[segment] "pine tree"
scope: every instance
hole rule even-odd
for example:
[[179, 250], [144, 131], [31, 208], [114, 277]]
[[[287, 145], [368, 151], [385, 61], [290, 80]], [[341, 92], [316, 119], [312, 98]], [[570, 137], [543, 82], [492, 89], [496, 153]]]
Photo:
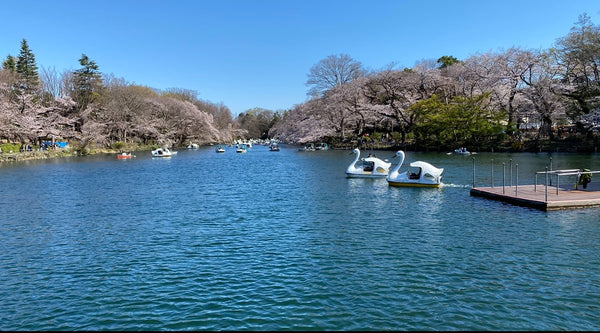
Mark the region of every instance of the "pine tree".
[[100, 96], [100, 92], [102, 88], [102, 83], [101, 72], [98, 70], [99, 66], [85, 54], [82, 54], [82, 57], [78, 60], [82, 67], [74, 72], [75, 98], [74, 98], [78, 103], [81, 110], [85, 109], [87, 105], [95, 101]]
[[16, 72], [16, 62], [15, 57], [9, 54], [5, 60], [2, 64], [2, 67], [4, 70], [8, 70], [12, 72]]
[[20, 76], [21, 83], [21, 87], [24, 93], [31, 93], [37, 91], [39, 87], [40, 81], [38, 72], [38, 68], [36, 64], [35, 57], [28, 45], [26, 39], [22, 39], [21, 48], [20, 53], [17, 59], [16, 66], [16, 71]]

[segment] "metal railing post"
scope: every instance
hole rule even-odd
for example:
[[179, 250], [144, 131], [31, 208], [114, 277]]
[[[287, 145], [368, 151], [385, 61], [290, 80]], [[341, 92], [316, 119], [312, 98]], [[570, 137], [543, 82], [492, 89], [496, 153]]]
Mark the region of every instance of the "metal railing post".
[[503, 167], [503, 171], [502, 184], [502, 193], [505, 194], [505, 162], [502, 163]]
[[546, 167], [545, 172], [545, 178], [546, 176], [545, 183], [545, 202], [547, 202], [548, 188], [548, 167]]
[[[552, 157], [550, 157], [550, 171], [552, 171]], [[551, 187], [552, 183], [552, 179], [550, 177], [550, 183], [549, 183]]]
[[516, 170], [515, 169], [516, 174], [515, 189], [515, 196], [518, 196], [518, 162], [515, 166]]
[[512, 170], [512, 159], [509, 160], [510, 164], [510, 185], [512, 188], [513, 183]]

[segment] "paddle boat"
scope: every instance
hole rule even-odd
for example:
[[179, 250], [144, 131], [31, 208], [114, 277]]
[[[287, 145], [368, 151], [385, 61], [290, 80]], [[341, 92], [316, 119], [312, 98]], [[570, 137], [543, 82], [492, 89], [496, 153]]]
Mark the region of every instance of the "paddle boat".
[[443, 168], [438, 168], [424, 161], [416, 161], [409, 164], [408, 170], [402, 173], [398, 172], [403, 163], [405, 158], [405, 153], [401, 150], [396, 152], [396, 156], [400, 157], [400, 160], [396, 166], [390, 172], [386, 179], [389, 185], [399, 187], [403, 186], [424, 187], [441, 187]]
[[464, 155], [470, 155], [470, 152], [464, 147], [460, 147], [462, 148], [455, 149], [454, 152], [455, 154]]
[[297, 149], [300, 151], [315, 151], [316, 149], [315, 144], [313, 143], [307, 143], [304, 147]]
[[152, 157], [172, 157], [173, 153], [167, 147], [164, 147], [153, 150], [152, 151]]
[[244, 144], [240, 144], [236, 150], [237, 153], [247, 153], [247, 146]]
[[278, 144], [276, 143], [272, 143], [270, 146], [270, 151], [280, 151], [280, 148]]
[[134, 155], [133, 155], [129, 152], [123, 152], [119, 154], [118, 154], [117, 158], [120, 159], [130, 159], [136, 156]]
[[194, 143], [190, 142], [190, 144], [186, 147], [189, 149], [198, 149], [199, 147], [200, 146], [196, 143]]
[[225, 148], [221, 145], [220, 145], [214, 150], [218, 153], [223, 153], [225, 152]]
[[315, 146], [316, 151], [317, 150], [329, 150], [329, 147], [327, 143], [322, 142]]
[[[365, 158], [360, 158], [360, 152], [361, 151], [357, 148], [353, 150], [353, 154], [355, 154], [355, 157], [351, 164], [348, 166], [346, 171], [347, 177], [375, 178], [386, 177], [389, 173], [391, 163], [380, 159], [374, 155], [370, 154]], [[360, 159], [361, 163], [358, 163]]]

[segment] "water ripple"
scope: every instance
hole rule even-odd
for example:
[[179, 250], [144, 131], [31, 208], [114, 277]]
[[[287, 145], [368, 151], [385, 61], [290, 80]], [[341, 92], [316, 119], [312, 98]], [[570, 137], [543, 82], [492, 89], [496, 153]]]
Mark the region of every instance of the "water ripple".
[[[347, 152], [300, 153], [290, 148], [275, 154], [259, 146], [245, 154], [215, 154], [211, 149], [183, 152], [168, 161], [140, 157], [125, 164], [103, 156], [1, 169], [0, 220], [0, 330], [596, 330], [600, 329], [597, 301], [600, 297], [599, 210], [545, 213], [469, 197], [472, 162], [427, 153], [415, 156], [445, 167], [447, 185], [439, 189], [393, 188], [381, 179], [347, 179], [344, 174]], [[538, 164], [536, 154], [529, 159]]]

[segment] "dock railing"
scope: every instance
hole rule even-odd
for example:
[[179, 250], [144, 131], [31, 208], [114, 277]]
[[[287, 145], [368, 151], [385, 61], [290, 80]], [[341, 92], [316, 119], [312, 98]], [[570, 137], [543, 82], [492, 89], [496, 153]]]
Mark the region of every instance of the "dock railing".
[[580, 169], [566, 169], [562, 170], [554, 170], [548, 171], [548, 170], [536, 172], [535, 177], [534, 191], [537, 191], [538, 175], [544, 174], [546, 179], [545, 184], [545, 190], [547, 194], [548, 181], [548, 177], [555, 176], [556, 182], [556, 195], [560, 194], [559, 193], [560, 183], [560, 177], [569, 176], [577, 176], [575, 185], [577, 185], [581, 176], [587, 174], [591, 175], [600, 173], [600, 171], [583, 171]]
[[[558, 197], [561, 181], [561, 177], [570, 176], [576, 176], [575, 185], [576, 190], [582, 175], [589, 175], [600, 174], [600, 171], [584, 171], [581, 169], [574, 169], [552, 170], [552, 157], [550, 160], [550, 171], [547, 166], [545, 171], [539, 171], [535, 173], [535, 177], [534, 192], [537, 192], [538, 179], [538, 175], [544, 175], [545, 177], [544, 185], [545, 195], [545, 200], [547, 203], [548, 193], [548, 185], [552, 186], [553, 178], [555, 179], [556, 189], [556, 194]], [[505, 194], [505, 187], [507, 186], [510, 188], [514, 186], [515, 196], [518, 196], [519, 185], [518, 164], [515, 164], [515, 175], [516, 180], [513, 185], [513, 162], [511, 158], [509, 162], [510, 177], [510, 181], [508, 185], [506, 183], [506, 163], [502, 162], [502, 194]], [[491, 163], [491, 170], [490, 184], [491, 188], [494, 188], [494, 161], [492, 158]], [[473, 182], [472, 187], [475, 188], [475, 159], [474, 156], [472, 160], [473, 164]]]
[[[502, 193], [505, 194], [505, 186], [513, 187], [513, 166], [512, 159], [510, 159], [510, 184], [506, 186], [506, 165], [503, 161], [502, 166]], [[472, 188], [476, 188], [476, 179], [475, 175], [476, 171], [475, 164], [475, 159], [473, 156], [472, 161]], [[494, 189], [494, 159], [491, 159], [490, 182], [490, 187]], [[515, 177], [516, 177], [514, 189], [515, 191], [515, 195], [518, 196], [518, 173], [519, 167], [518, 162], [515, 166]]]

